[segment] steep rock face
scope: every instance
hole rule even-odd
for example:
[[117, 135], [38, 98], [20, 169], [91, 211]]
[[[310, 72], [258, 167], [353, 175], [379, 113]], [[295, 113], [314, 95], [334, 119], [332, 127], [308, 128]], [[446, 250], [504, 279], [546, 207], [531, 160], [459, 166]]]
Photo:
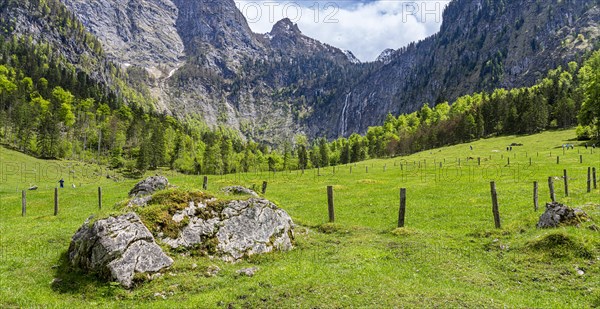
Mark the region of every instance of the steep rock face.
[[235, 128], [249, 138], [275, 143], [291, 138], [295, 133], [304, 132], [311, 136], [347, 136], [354, 132], [365, 132], [369, 126], [381, 124], [387, 113], [413, 112], [424, 104], [451, 101], [461, 95], [502, 87], [510, 88], [531, 85], [549, 70], [576, 59], [598, 45], [600, 12], [599, 1], [515, 1], [454, 0], [447, 7], [440, 32], [422, 41], [394, 51], [389, 50], [375, 63], [359, 64], [347, 53], [304, 36], [296, 25], [286, 19], [278, 22], [270, 33], [258, 35], [252, 32], [233, 0], [188, 1], [184, 0], [105, 0], [89, 2], [73, 0], [61, 0], [70, 7], [92, 32], [98, 35], [116, 62], [147, 68], [159, 81], [148, 81], [163, 110], [178, 116], [196, 114], [212, 125], [222, 124]]
[[[166, 110], [177, 116], [192, 114], [199, 115], [210, 125], [222, 124], [238, 129], [247, 137], [270, 142], [277, 142], [276, 138], [290, 139], [295, 133], [305, 131], [303, 120], [314, 111], [314, 103], [326, 101], [314, 95], [326, 92], [329, 97], [336, 91], [329, 84], [343, 74], [333, 75], [329, 72], [344, 70], [350, 63], [348, 56], [340, 50], [304, 36], [296, 26], [287, 19], [279, 22], [269, 34], [261, 35], [253, 33], [233, 0], [186, 1], [182, 0], [132, 0], [126, 1], [106, 0], [89, 3], [75, 0], [61, 0], [83, 20], [85, 25], [106, 45], [116, 45], [108, 52], [114, 60], [126, 66], [131, 65], [146, 68], [157, 80], [147, 81], [158, 100], [160, 110]], [[186, 61], [179, 62], [183, 54]]]
[[[422, 41], [400, 49], [386, 56], [386, 65], [372, 72], [364, 80], [350, 82], [351, 86], [343, 90], [343, 95], [336, 97], [335, 102], [314, 113], [314, 118], [310, 120], [313, 135], [347, 135], [353, 132], [365, 132], [369, 126], [382, 123], [388, 111], [395, 114], [417, 110], [425, 103], [433, 104], [453, 100], [462, 95], [497, 88], [510, 88], [532, 85], [549, 70], [579, 59], [582, 54], [598, 45], [600, 33], [599, 28], [600, 14], [599, 1], [515, 1], [454, 0], [446, 8], [440, 32]], [[319, 128], [317, 124], [327, 122], [326, 119], [340, 119], [335, 127]]]
[[128, 66], [133, 64], [147, 68], [156, 77], [166, 76], [181, 63], [184, 57], [184, 44], [176, 29], [176, 24], [179, 10], [171, 0], [138, 0], [116, 1], [105, 0], [97, 1], [62, 0], [65, 5], [71, 9], [93, 34], [101, 40], [106, 51], [111, 58], [124, 66]]

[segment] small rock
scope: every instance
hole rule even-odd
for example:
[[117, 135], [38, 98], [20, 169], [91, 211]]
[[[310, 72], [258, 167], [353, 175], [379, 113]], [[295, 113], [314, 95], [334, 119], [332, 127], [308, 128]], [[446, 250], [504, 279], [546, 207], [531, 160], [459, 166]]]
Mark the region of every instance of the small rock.
[[143, 207], [147, 206], [150, 201], [152, 200], [152, 196], [150, 194], [149, 196], [135, 197], [130, 200], [127, 206], [130, 207], [135, 207], [135, 206], [139, 207]]
[[54, 278], [51, 282], [51, 284], [58, 284], [62, 282], [62, 279], [58, 278]]
[[153, 176], [147, 178], [144, 180], [137, 183], [134, 187], [129, 193], [129, 197], [139, 197], [149, 195], [157, 191], [166, 189], [168, 187], [169, 183], [167, 178], [163, 176]]
[[212, 265], [208, 267], [205, 273], [205, 276], [208, 277], [214, 277], [218, 275], [218, 274], [221, 270], [218, 266], [214, 265]]
[[579, 224], [581, 220], [587, 220], [588, 216], [582, 210], [578, 209], [572, 209], [564, 205], [557, 202], [546, 203], [546, 211], [541, 215], [537, 225], [538, 228], [553, 228], [557, 227], [561, 225], [569, 225], [574, 226]]
[[259, 195], [254, 191], [250, 189], [240, 186], [229, 186], [231, 187], [226, 187], [222, 189], [222, 192], [232, 195], [249, 195], [254, 197], [258, 197]]
[[257, 267], [253, 267], [251, 268], [246, 268], [238, 270], [236, 273], [241, 276], [253, 277], [255, 274], [259, 269]]
[[582, 269], [578, 268], [577, 269], [577, 274], [581, 276], [583, 276], [585, 273]]

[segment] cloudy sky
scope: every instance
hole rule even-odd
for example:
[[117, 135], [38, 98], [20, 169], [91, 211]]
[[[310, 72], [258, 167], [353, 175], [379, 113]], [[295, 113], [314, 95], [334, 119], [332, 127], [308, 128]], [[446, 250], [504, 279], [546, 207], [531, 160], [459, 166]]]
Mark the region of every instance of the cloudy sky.
[[279, 0], [236, 0], [236, 4], [246, 17], [252, 30], [259, 33], [265, 33], [270, 31], [273, 24], [282, 18], [286, 17], [297, 23], [301, 31], [306, 35], [342, 49], [351, 51], [362, 61], [372, 61], [386, 48], [398, 48], [436, 33], [439, 29], [442, 19], [443, 8], [451, 1], [433, 0], [405, 1], [397, 0], [356, 0], [334, 1], [310, 0], [299, 1]]

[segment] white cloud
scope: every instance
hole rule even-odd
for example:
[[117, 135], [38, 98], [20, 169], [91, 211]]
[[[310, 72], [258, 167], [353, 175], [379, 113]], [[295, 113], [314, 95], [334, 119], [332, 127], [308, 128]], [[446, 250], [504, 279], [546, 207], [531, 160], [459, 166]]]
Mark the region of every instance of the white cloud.
[[301, 31], [306, 35], [339, 48], [352, 51], [362, 61], [373, 61], [385, 48], [392, 48], [396, 49], [415, 41], [423, 39], [437, 32], [441, 24], [443, 8], [450, 2], [445, 0], [433, 1], [429, 0], [411, 1], [377, 0], [369, 2], [353, 1], [322, 1], [250, 0], [240, 0], [235, 2], [247, 19], [252, 30], [259, 33], [265, 33], [270, 31], [273, 24], [282, 18], [286, 17], [297, 23]]

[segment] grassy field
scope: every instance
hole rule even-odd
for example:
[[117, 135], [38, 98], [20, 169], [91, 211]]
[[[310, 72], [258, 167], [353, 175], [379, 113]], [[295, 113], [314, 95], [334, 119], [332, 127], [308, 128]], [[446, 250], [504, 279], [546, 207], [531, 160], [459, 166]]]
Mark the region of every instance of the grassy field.
[[[573, 139], [574, 130], [565, 130], [526, 136], [512, 136], [484, 140], [387, 160], [374, 160], [346, 166], [301, 172], [259, 173], [209, 177], [209, 191], [215, 192], [227, 185], [237, 184], [260, 187], [263, 181], [269, 181], [266, 196], [290, 213], [296, 224], [296, 248], [290, 252], [269, 254], [236, 264], [186, 256], [174, 256], [176, 263], [161, 277], [129, 292], [109, 282], [99, 282], [91, 277], [69, 273], [64, 263], [71, 236], [89, 215], [104, 216], [115, 211], [115, 204], [126, 197], [135, 180], [116, 181], [105, 178], [106, 172], [94, 166], [68, 162], [40, 161], [6, 149], [0, 149], [0, 307], [154, 307], [313, 308], [370, 307], [391, 308], [414, 307], [537, 308], [600, 308], [600, 233], [587, 228], [594, 222], [584, 222], [580, 228], [566, 227], [550, 230], [538, 230], [535, 225], [549, 197], [547, 178], [554, 175], [557, 199], [569, 206], [583, 208], [600, 226], [600, 189], [586, 193], [587, 167], [600, 168], [600, 149], [586, 149]], [[171, 182], [183, 188], [201, 188], [202, 178], [164, 172]], [[495, 229], [491, 210], [490, 181], [497, 183], [502, 229]], [[406, 228], [396, 230], [400, 188], [407, 188]], [[335, 188], [336, 224], [328, 224], [326, 188], [329, 184]], [[67, 182], [66, 188], [60, 190], [60, 214], [53, 217], [53, 189], [62, 176]], [[21, 217], [21, 190], [34, 184], [40, 187], [37, 191], [28, 191], [27, 217]], [[540, 183], [540, 211], [534, 212], [532, 193], [534, 180]], [[256, 265], [260, 269], [253, 278], [236, 276], [236, 270]], [[565, 198], [563, 186], [563, 168], [569, 172], [570, 195]], [[206, 268], [218, 265], [222, 270], [217, 277], [205, 277]], [[103, 187], [104, 207], [98, 210], [97, 186]], [[576, 144], [575, 150], [562, 151], [563, 143]], [[510, 143], [523, 143], [510, 151], [505, 150]]]

